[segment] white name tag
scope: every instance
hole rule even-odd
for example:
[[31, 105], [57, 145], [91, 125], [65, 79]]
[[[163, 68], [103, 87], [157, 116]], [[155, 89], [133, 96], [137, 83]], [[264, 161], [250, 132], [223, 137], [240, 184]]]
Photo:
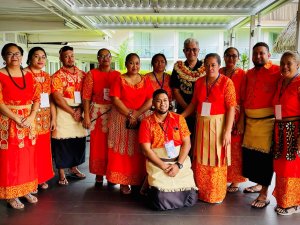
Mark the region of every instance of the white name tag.
[[278, 120], [282, 120], [282, 106], [280, 105], [275, 105], [275, 118]]
[[111, 101], [110, 94], [110, 89], [108, 88], [104, 88], [103, 91], [104, 100]]
[[209, 102], [203, 102], [202, 105], [201, 116], [210, 116], [211, 108], [211, 103]]
[[174, 158], [178, 156], [176, 150], [174, 143], [174, 140], [172, 140], [170, 141], [165, 143], [164, 145], [167, 152], [168, 157], [170, 158]]
[[48, 93], [41, 93], [40, 96], [40, 108], [45, 108], [50, 107], [50, 104], [49, 97]]
[[79, 103], [83, 102], [81, 100], [81, 93], [78, 91], [74, 91], [74, 97], [75, 103], [81, 104]]

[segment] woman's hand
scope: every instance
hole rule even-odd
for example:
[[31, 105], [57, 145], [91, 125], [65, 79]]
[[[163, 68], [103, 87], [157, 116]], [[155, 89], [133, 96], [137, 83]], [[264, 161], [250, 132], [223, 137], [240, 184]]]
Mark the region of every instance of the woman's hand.
[[133, 117], [129, 117], [128, 119], [129, 123], [129, 127], [132, 128], [136, 126], [138, 121], [137, 120], [137, 119]]
[[91, 125], [90, 115], [89, 117], [89, 115], [85, 115], [83, 120], [82, 123], [83, 127], [87, 129], [89, 129]]
[[226, 147], [231, 144], [231, 132], [232, 131], [228, 130], [224, 132], [223, 137], [223, 145], [222, 143], [223, 147]]
[[23, 127], [22, 121], [23, 119], [24, 118], [18, 115], [15, 115], [14, 119], [13, 119], [16, 123], [18, 126]]
[[26, 128], [31, 127], [31, 124], [34, 123], [35, 118], [35, 114], [31, 113], [33, 114], [31, 114], [27, 117], [22, 119], [21, 123], [22, 121], [22, 127], [28, 127]]
[[82, 113], [81, 108], [77, 108], [72, 114], [72, 118], [73, 117], [75, 121], [80, 122], [82, 119]]

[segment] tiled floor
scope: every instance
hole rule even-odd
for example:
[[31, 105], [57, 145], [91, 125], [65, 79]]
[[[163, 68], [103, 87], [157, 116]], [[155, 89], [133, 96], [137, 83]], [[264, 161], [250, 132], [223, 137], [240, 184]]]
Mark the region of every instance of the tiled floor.
[[[40, 191], [38, 194], [39, 201], [36, 205], [26, 204], [25, 209], [18, 211], [7, 207], [5, 201], [0, 201], [0, 225], [95, 225], [136, 225], [300, 225], [300, 214], [295, 214], [291, 216], [277, 216], [274, 211], [275, 201], [271, 195], [271, 204], [264, 209], [254, 209], [250, 207], [250, 202], [255, 198], [257, 194], [243, 194], [241, 191], [234, 194], [228, 194], [225, 200], [222, 204], [209, 204], [199, 201], [194, 207], [162, 212], [152, 211], [145, 206], [141, 198], [137, 197], [123, 196], [119, 195], [119, 187], [108, 188], [105, 182], [104, 187], [94, 187], [94, 175], [89, 174], [87, 163], [79, 168], [87, 174], [87, 179], [79, 181], [72, 180], [68, 187], [62, 187], [57, 185], [57, 177], [50, 181], [50, 188], [46, 191]], [[248, 182], [240, 187], [243, 188], [253, 183]]]

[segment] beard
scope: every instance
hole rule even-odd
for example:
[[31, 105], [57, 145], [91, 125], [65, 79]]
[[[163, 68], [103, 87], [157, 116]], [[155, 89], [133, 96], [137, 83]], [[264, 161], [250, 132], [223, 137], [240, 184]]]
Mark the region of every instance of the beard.
[[162, 115], [167, 113], [169, 111], [167, 110], [163, 111], [158, 109], [156, 111], [157, 113]]

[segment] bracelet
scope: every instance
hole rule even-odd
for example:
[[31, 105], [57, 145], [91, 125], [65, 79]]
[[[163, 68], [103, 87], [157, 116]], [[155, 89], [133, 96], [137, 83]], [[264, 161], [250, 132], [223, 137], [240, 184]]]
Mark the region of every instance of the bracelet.
[[128, 119], [132, 119], [136, 120], [137, 119], [133, 116], [133, 112], [134, 111], [130, 110], [127, 116]]

